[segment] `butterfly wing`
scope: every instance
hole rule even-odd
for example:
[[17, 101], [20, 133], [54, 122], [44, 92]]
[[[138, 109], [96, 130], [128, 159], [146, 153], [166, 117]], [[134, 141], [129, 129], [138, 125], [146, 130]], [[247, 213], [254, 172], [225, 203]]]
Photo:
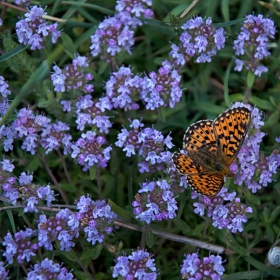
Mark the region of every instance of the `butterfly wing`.
[[237, 108], [232, 108], [226, 111], [219, 116], [217, 118], [213, 123], [214, 130], [214, 134], [216, 135], [219, 152], [224, 159], [225, 163], [229, 166], [235, 158], [239, 151], [246, 136], [250, 122], [251, 118], [251, 114], [249, 110], [245, 107], [239, 107]]
[[200, 173], [204, 171], [200, 165], [195, 164], [192, 158], [185, 154], [175, 152], [172, 157], [172, 158], [174, 165], [179, 172], [181, 174], [186, 176], [190, 174], [196, 174]]
[[193, 151], [195, 152], [202, 148], [212, 152], [217, 150], [217, 143], [216, 136], [214, 133], [213, 126], [213, 122], [210, 120], [203, 120], [195, 123], [191, 125], [190, 126], [186, 131], [183, 140], [183, 148], [187, 150], [188, 151]]
[[195, 174], [191, 174], [187, 176], [187, 180], [189, 184], [192, 188], [195, 191], [203, 195], [209, 196], [213, 196], [219, 193], [224, 183], [224, 176], [221, 175], [208, 172], [209, 173]]
[[224, 181], [224, 176], [211, 172], [206, 171], [202, 166], [195, 164], [192, 158], [187, 155], [181, 153], [175, 152], [172, 158], [174, 164], [176, 168], [181, 174], [186, 176], [188, 182], [192, 189], [199, 193], [207, 196], [211, 196], [215, 195], [219, 192], [223, 185]]

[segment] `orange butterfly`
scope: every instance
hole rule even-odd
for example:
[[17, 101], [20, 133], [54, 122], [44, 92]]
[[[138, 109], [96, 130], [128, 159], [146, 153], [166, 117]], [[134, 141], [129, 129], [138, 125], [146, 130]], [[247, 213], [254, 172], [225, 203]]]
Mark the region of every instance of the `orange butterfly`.
[[185, 154], [175, 152], [172, 157], [175, 167], [181, 174], [186, 176], [189, 184], [196, 192], [208, 196], [213, 196], [219, 193], [224, 183], [225, 177], [233, 177], [234, 175], [228, 168], [237, 155], [246, 136], [251, 118], [251, 113], [245, 106], [229, 109], [217, 117], [214, 121], [206, 120], [199, 121], [193, 124], [186, 130], [183, 141], [183, 148], [188, 152]]

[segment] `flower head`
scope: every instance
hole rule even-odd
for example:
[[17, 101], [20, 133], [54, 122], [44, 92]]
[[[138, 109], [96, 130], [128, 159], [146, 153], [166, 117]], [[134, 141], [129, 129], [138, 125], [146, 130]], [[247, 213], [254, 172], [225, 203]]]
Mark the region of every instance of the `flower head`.
[[125, 11], [128, 12], [131, 16], [140, 17], [150, 18], [153, 16], [153, 12], [151, 9], [147, 8], [152, 5], [152, 0], [138, 0], [134, 1], [126, 0], [117, 0], [116, 11], [123, 12], [121, 11]]
[[96, 56], [101, 53], [101, 59], [108, 61], [118, 53], [124, 50], [131, 54], [130, 49], [134, 42], [134, 34], [133, 29], [138, 26], [142, 25], [141, 21], [131, 16], [129, 12], [124, 11], [114, 15], [113, 17], [109, 17], [99, 24], [98, 28], [95, 33], [91, 38], [92, 45], [90, 47], [92, 56]]
[[75, 243], [71, 240], [79, 236], [79, 228], [71, 228], [68, 224], [70, 218], [73, 213], [69, 209], [64, 209], [57, 213], [56, 216], [53, 216], [47, 219], [46, 215], [40, 215], [39, 219], [40, 221], [38, 225], [38, 245], [45, 248], [47, 250], [53, 250], [52, 242], [56, 241], [60, 243], [60, 250], [69, 251], [71, 247], [75, 247]]
[[110, 153], [112, 149], [110, 146], [103, 148], [102, 146], [106, 144], [106, 139], [102, 136], [97, 136], [95, 132], [87, 131], [87, 133], [82, 134], [82, 137], [78, 139], [75, 143], [71, 145], [71, 149], [73, 150], [71, 154], [72, 158], [78, 158], [78, 163], [83, 167], [83, 171], [87, 171], [91, 166], [96, 166], [101, 168], [105, 168], [110, 158]]
[[68, 270], [60, 265], [60, 264], [56, 263], [52, 260], [45, 258], [41, 263], [35, 264], [33, 269], [29, 271], [26, 280], [41, 279], [49, 279], [66, 280], [70, 280], [74, 279], [74, 275], [72, 273], [68, 272]]
[[97, 242], [102, 243], [105, 237], [104, 234], [110, 234], [113, 230], [113, 222], [117, 215], [112, 211], [110, 206], [104, 201], [93, 201], [88, 195], [87, 197], [83, 196], [80, 199], [77, 203], [77, 208], [79, 211], [71, 216], [68, 223], [69, 226], [74, 229], [79, 228], [83, 230], [87, 238], [87, 241], [92, 243], [93, 246]]
[[52, 24], [48, 24], [48, 22], [42, 19], [42, 15], [45, 15], [46, 13], [43, 8], [35, 6], [31, 6], [28, 13], [25, 13], [25, 18], [16, 23], [16, 31], [18, 38], [19, 42], [25, 45], [31, 45], [31, 50], [41, 49], [44, 48], [44, 37], [51, 36], [52, 38], [52, 42], [56, 44], [57, 38], [61, 36], [60, 32], [57, 30], [58, 24], [56, 23]]
[[8, 263], [11, 264], [13, 263], [13, 257], [17, 255], [17, 259], [18, 263], [22, 264], [25, 259], [28, 263], [30, 261], [31, 256], [36, 256], [36, 252], [38, 248], [38, 244], [37, 243], [33, 241], [33, 239], [36, 235], [36, 231], [28, 228], [24, 231], [20, 231], [16, 233], [15, 234], [13, 239], [12, 235], [8, 232], [7, 234], [4, 238], [4, 242], [2, 243], [5, 247], [6, 245], [6, 250], [4, 254], [2, 255], [6, 257]]
[[122, 279], [138, 279], [157, 280], [157, 274], [156, 269], [152, 255], [145, 251], [140, 249], [136, 251], [132, 252], [132, 254], [128, 256], [119, 256], [115, 261], [116, 263], [114, 267], [113, 274], [112, 273], [113, 278], [122, 277]]
[[158, 73], [152, 72], [149, 74], [149, 78], [147, 77], [144, 78], [142, 84], [142, 89], [140, 93], [141, 98], [146, 105], [146, 109], [154, 110], [160, 107], [165, 107], [169, 106], [170, 108], [174, 108], [175, 104], [179, 102], [182, 95], [182, 91], [179, 85], [181, 78], [177, 70], [171, 68], [173, 68], [170, 62], [166, 60], [162, 63], [162, 67], [159, 68]]
[[[244, 65], [247, 70], [251, 70], [255, 75], [260, 76], [264, 73], [268, 71], [268, 68], [264, 66], [259, 63], [262, 59], [269, 56], [270, 52], [268, 51], [269, 41], [274, 38], [276, 30], [273, 20], [264, 17], [260, 13], [258, 16], [252, 15], [247, 15], [240, 32], [234, 42], [233, 48], [235, 51], [236, 55], [243, 56], [243, 60], [235, 59], [236, 66], [235, 69], [237, 71], [241, 71]], [[249, 61], [244, 59], [249, 58]]]
[[93, 75], [90, 73], [85, 73], [85, 67], [89, 66], [88, 59], [83, 56], [78, 56], [73, 59], [72, 64], [67, 65], [62, 69], [55, 65], [53, 68], [54, 72], [51, 76], [52, 82], [53, 80], [54, 90], [58, 92], [63, 92], [72, 90], [80, 90], [86, 93], [90, 93], [94, 91], [94, 85], [87, 83], [93, 79]]
[[154, 182], [148, 182], [142, 183], [141, 188], [138, 193], [135, 197], [135, 201], [132, 202], [132, 206], [134, 207], [134, 213], [137, 219], [141, 221], [149, 224], [150, 222], [155, 220], [160, 221], [164, 219], [172, 219], [176, 216], [177, 204], [173, 194], [170, 190], [171, 188], [166, 180], [159, 180]]
[[212, 19], [208, 18], [205, 22], [201, 17], [192, 18], [180, 27], [184, 30], [180, 37], [180, 42], [179, 46], [172, 44], [172, 50], [170, 54], [174, 61], [176, 65], [183, 65], [194, 56], [195, 62], [200, 63], [210, 62], [212, 57], [217, 54], [217, 51], [222, 49], [225, 45], [225, 40], [226, 38], [224, 29], [220, 28], [216, 29], [212, 24]]
[[183, 260], [183, 264], [181, 269], [182, 279], [197, 280], [203, 279], [206, 280], [220, 280], [225, 270], [222, 264], [223, 262], [221, 257], [220, 256], [210, 255], [209, 257], [205, 257], [201, 260], [198, 255], [199, 254], [193, 253], [184, 256], [187, 257]]

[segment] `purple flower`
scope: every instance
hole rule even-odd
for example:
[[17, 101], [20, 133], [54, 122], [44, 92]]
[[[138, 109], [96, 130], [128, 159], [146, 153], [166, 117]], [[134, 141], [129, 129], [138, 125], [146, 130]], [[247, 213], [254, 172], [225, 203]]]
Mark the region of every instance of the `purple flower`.
[[88, 197], [82, 196], [77, 204], [77, 208], [79, 212], [72, 214], [68, 222], [68, 224], [72, 229], [81, 228], [84, 232], [87, 238], [87, 241], [92, 243], [93, 246], [97, 242], [102, 243], [105, 237], [104, 234], [110, 234], [113, 230], [113, 223], [115, 218], [117, 217], [114, 212], [111, 211], [111, 207], [104, 201], [92, 201], [88, 194]]
[[63, 111], [66, 112], [70, 112], [71, 110], [71, 101], [63, 100], [59, 103], [63, 106]]
[[15, 232], [14, 240], [12, 236], [9, 232], [8, 232], [4, 239], [3, 245], [6, 246], [6, 250], [4, 254], [2, 255], [6, 257], [8, 263], [11, 264], [13, 263], [13, 257], [17, 255], [17, 259], [18, 263], [22, 264], [24, 262], [24, 258], [28, 263], [30, 261], [31, 256], [36, 256], [36, 252], [38, 248], [38, 244], [33, 241], [32, 238], [36, 236], [36, 231], [28, 228], [24, 231], [20, 231], [16, 233]]
[[132, 206], [134, 207], [134, 213], [139, 220], [148, 224], [152, 221], [156, 220], [159, 221], [163, 220], [172, 219], [176, 216], [177, 204], [173, 194], [170, 190], [171, 188], [166, 180], [159, 180], [155, 182], [148, 182], [142, 183], [141, 188], [138, 192], [135, 197], [135, 201], [132, 202]]
[[16, 23], [16, 31], [18, 38], [19, 42], [25, 45], [31, 45], [31, 50], [41, 49], [44, 48], [44, 43], [43, 45], [44, 37], [52, 36], [52, 42], [56, 44], [57, 38], [61, 35], [57, 28], [57, 23], [49, 25], [43, 18], [42, 20], [42, 15], [45, 15], [46, 13], [43, 8], [35, 6], [31, 6], [28, 13], [25, 13], [25, 19], [21, 20]]
[[39, 137], [39, 133], [42, 129], [47, 127], [48, 124], [51, 120], [48, 118], [41, 115], [39, 115], [35, 116], [33, 112], [31, 110], [24, 108], [22, 108], [17, 115], [17, 119], [12, 123], [12, 128], [14, 132], [14, 137], [20, 138], [24, 139], [23, 143], [21, 147], [22, 149], [27, 151], [31, 153], [31, 154], [35, 154], [35, 149], [37, 148]]
[[52, 260], [45, 258], [41, 263], [37, 264], [34, 265], [33, 269], [29, 271], [26, 280], [45, 279], [69, 280], [70, 280], [74, 279], [74, 275], [72, 273], [68, 272], [68, 270], [60, 265], [60, 264], [56, 263]]
[[7, 272], [4, 266], [4, 263], [2, 262], [0, 262], [0, 279], [3, 280], [9, 280], [8, 274], [8, 270]]
[[7, 98], [7, 96], [11, 94], [11, 91], [8, 89], [9, 87], [8, 83], [6, 82], [3, 76], [0, 76], [0, 94], [1, 94], [3, 98]]
[[195, 17], [197, 18], [191, 19], [184, 24], [180, 27], [184, 30], [180, 37], [180, 42], [179, 47], [172, 43], [170, 55], [174, 60], [175, 65], [183, 65], [194, 56], [195, 62], [200, 63], [210, 62], [212, 56], [216, 55], [218, 50], [221, 50], [225, 45], [225, 38], [226, 40], [225, 32], [223, 28], [219, 28], [217, 29], [211, 25], [213, 19], [209, 18], [205, 21], [200, 17]]
[[18, 5], [23, 4], [26, 6], [29, 6], [31, 1], [32, 0], [14, 0], [14, 3]]
[[152, 5], [152, 0], [138, 0], [131, 2], [133, 1], [123, 0], [117, 0], [117, 4], [115, 10], [120, 12], [124, 11], [128, 12], [131, 16], [140, 17], [150, 18], [153, 16], [153, 12], [151, 9], [147, 8]]
[[64, 148], [64, 154], [67, 154], [67, 149], [68, 151], [70, 144], [71, 146], [70, 140], [71, 142], [72, 136], [68, 134], [64, 132], [70, 129], [68, 125], [60, 121], [57, 121], [57, 123], [49, 124], [44, 128], [42, 130], [41, 138], [40, 142], [41, 146], [45, 149], [45, 153], [47, 154], [51, 151], [54, 150], [58, 150], [62, 145]]
[[181, 270], [182, 278], [185, 279], [193, 280], [208, 279], [220, 280], [225, 270], [222, 264], [223, 262], [222, 258], [219, 256], [211, 255], [208, 257], [204, 257], [202, 261], [195, 252], [191, 254], [185, 255], [186, 258], [183, 260], [183, 264]]
[[92, 45], [90, 47], [92, 56], [96, 56], [101, 54], [101, 59], [109, 62], [111, 58], [115, 56], [118, 53], [124, 50], [131, 54], [130, 49], [134, 42], [134, 37], [133, 29], [138, 26], [142, 25], [142, 22], [136, 18], [132, 17], [128, 12], [124, 11], [116, 14], [112, 17], [109, 17], [99, 24], [98, 28], [95, 33], [91, 38]]
[[71, 147], [73, 151], [71, 155], [72, 159], [78, 157], [78, 163], [83, 167], [83, 171], [87, 171], [90, 167], [95, 166], [102, 168], [105, 168], [110, 158], [110, 153], [112, 149], [110, 146], [102, 149], [102, 145], [106, 144], [106, 139], [102, 136], [96, 136], [96, 133], [91, 131], [87, 131], [87, 133], [81, 135], [83, 136], [77, 140]]
[[151, 254], [143, 250], [139, 249], [136, 251], [132, 252], [132, 254], [128, 256], [119, 256], [115, 261], [116, 263], [114, 267], [112, 277], [115, 278], [120, 277], [123, 279], [138, 279], [157, 280], [157, 275], [156, 268]]
[[[195, 192], [192, 192], [192, 199], [199, 198], [199, 200], [193, 204], [195, 208], [194, 212], [199, 215], [202, 216], [206, 215], [207, 217], [212, 218], [212, 225], [220, 229], [225, 228], [229, 229], [234, 233], [243, 231], [242, 225], [247, 221], [246, 213], [252, 213], [252, 208], [245, 205], [246, 204], [241, 203], [239, 198], [235, 198], [236, 194], [235, 192], [229, 193], [226, 188], [222, 188], [218, 195], [210, 197], [201, 196]], [[228, 203], [224, 204], [225, 201], [229, 201]]]
[[[268, 68], [264, 66], [259, 64], [260, 60], [267, 57], [271, 54], [268, 50], [270, 39], [273, 39], [276, 31], [273, 20], [267, 18], [263, 18], [263, 15], [259, 14], [258, 16], [251, 15], [247, 15], [240, 32], [234, 42], [233, 48], [235, 51], [236, 55], [243, 56], [243, 62], [239, 59], [235, 59], [236, 66], [235, 69], [237, 71], [241, 71], [244, 65], [247, 70], [251, 70], [255, 75], [260, 76], [264, 73], [268, 71]], [[244, 60], [247, 58], [248, 60]]]
[[[235, 175], [235, 183], [239, 185], [243, 184], [254, 193], [255, 193], [263, 187], [267, 187], [268, 183], [272, 182], [272, 177], [277, 171], [280, 165], [280, 156], [278, 150], [273, 151], [271, 155], [266, 156], [260, 152], [260, 146], [265, 133], [261, 132], [260, 128], [264, 125], [262, 113], [256, 108], [252, 108], [249, 104], [245, 106], [251, 111], [251, 124], [246, 138], [237, 156], [236, 165], [237, 163], [237, 171]], [[242, 103], [236, 102], [233, 107], [244, 106], [246, 105]]]
[[133, 130], [128, 131], [125, 127], [118, 135], [118, 140], [115, 145], [122, 148], [126, 152], [126, 156], [129, 157], [136, 154], [138, 151], [140, 158], [140, 162], [138, 165], [141, 173], [145, 172], [149, 172], [155, 170], [161, 170], [165, 169], [165, 165], [169, 163], [171, 154], [169, 151], [163, 151], [166, 147], [170, 149], [174, 146], [171, 141], [172, 139], [169, 135], [165, 138], [162, 133], [153, 128], [145, 128], [142, 130], [140, 130], [144, 125], [138, 120], [136, 119], [132, 121], [130, 126]]
[[86, 93], [90, 93], [94, 91], [94, 88], [92, 84], [87, 83], [93, 79], [93, 75], [90, 73], [85, 73], [84, 68], [89, 66], [88, 59], [83, 56], [78, 56], [73, 59], [72, 64], [67, 65], [62, 69], [55, 65], [53, 68], [54, 72], [51, 76], [52, 82], [53, 80], [54, 90], [58, 92], [63, 92], [73, 90], [78, 90], [82, 91]]
[[112, 105], [111, 106], [115, 108], [123, 108], [125, 111], [130, 110], [135, 110], [139, 109], [139, 105], [135, 101], [139, 101], [139, 94], [143, 80], [142, 78], [136, 75], [134, 76], [130, 68], [131, 67], [126, 67], [122, 66], [118, 71], [111, 74], [110, 79], [106, 83], [106, 95], [109, 99]]
[[143, 80], [142, 85], [142, 89], [140, 93], [140, 97], [146, 105], [146, 109], [154, 110], [160, 107], [165, 107], [169, 106], [170, 108], [174, 108], [175, 104], [179, 102], [182, 95], [182, 91], [179, 85], [181, 78], [177, 70], [171, 68], [173, 68], [170, 62], [166, 60], [162, 63], [162, 67], [159, 68], [158, 73], [152, 72], [149, 75], [150, 78], [146, 77]]
[[68, 251], [75, 246], [73, 239], [79, 237], [79, 228], [74, 229], [68, 226], [68, 223], [73, 213], [67, 209], [62, 210], [54, 216], [47, 219], [46, 215], [40, 215], [40, 221], [38, 225], [38, 245], [45, 248], [47, 250], [53, 250], [52, 242], [56, 241], [60, 243], [60, 250]]
[[112, 124], [109, 119], [109, 116], [106, 116], [105, 111], [112, 108], [111, 104], [108, 98], [100, 98], [97, 100], [92, 100], [92, 95], [87, 95], [80, 97], [76, 104], [77, 109], [76, 110], [77, 117], [76, 120], [77, 125], [77, 129], [84, 130], [86, 124], [91, 125], [89, 126], [95, 125], [97, 129], [98, 129], [100, 133], [109, 133], [109, 128], [111, 128]]

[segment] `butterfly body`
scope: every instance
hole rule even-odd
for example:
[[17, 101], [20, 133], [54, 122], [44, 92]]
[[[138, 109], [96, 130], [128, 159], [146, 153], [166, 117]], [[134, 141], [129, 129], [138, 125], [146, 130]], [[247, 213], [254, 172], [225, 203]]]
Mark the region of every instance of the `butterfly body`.
[[229, 167], [235, 158], [244, 140], [250, 123], [251, 117], [250, 111], [244, 107], [238, 107], [227, 110], [219, 116], [214, 121], [208, 120], [199, 121], [193, 124], [186, 130], [183, 141], [183, 147], [187, 153], [174, 153], [172, 158], [175, 166], [179, 172], [187, 177], [188, 182], [195, 191], [204, 195], [211, 196], [216, 195], [220, 190], [224, 183], [225, 177], [232, 177], [235, 175], [230, 171]]

